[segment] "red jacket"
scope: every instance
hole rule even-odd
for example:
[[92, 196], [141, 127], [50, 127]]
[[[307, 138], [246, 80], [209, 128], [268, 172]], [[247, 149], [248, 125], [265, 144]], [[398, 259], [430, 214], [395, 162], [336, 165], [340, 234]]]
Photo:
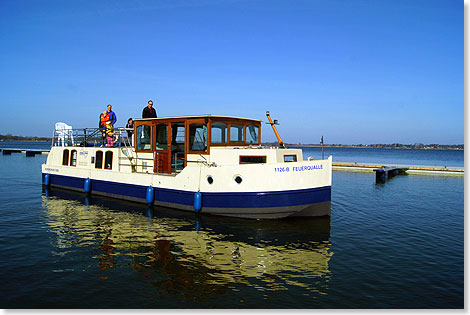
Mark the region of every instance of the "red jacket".
[[106, 127], [106, 123], [109, 119], [109, 114], [105, 115], [104, 116], [102, 112], [100, 115], [99, 127], [101, 128], [102, 127]]

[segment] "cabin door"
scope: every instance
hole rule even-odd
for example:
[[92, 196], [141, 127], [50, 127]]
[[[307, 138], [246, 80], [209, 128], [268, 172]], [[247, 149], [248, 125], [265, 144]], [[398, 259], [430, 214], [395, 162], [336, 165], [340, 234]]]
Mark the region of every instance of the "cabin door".
[[171, 168], [170, 153], [168, 143], [168, 124], [157, 124], [155, 128], [155, 138], [154, 136], [155, 141], [154, 162], [154, 172], [157, 173], [167, 173], [167, 174], [171, 173]]
[[185, 126], [184, 121], [180, 123], [172, 123], [171, 126], [172, 131], [171, 144], [171, 168], [172, 172], [180, 172], [184, 168], [185, 164]]

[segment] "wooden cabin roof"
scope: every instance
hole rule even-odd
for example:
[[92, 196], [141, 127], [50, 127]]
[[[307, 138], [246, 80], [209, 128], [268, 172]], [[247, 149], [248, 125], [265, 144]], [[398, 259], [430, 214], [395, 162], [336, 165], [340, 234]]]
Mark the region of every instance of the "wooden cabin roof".
[[256, 122], [262, 122], [262, 120], [251, 119], [247, 118], [236, 117], [226, 116], [216, 116], [205, 114], [207, 115], [200, 115], [180, 116], [163, 117], [153, 118], [136, 118], [132, 120], [137, 121], [148, 121], [159, 120], [180, 119], [189, 119], [187, 120], [193, 119], [210, 118], [219, 120], [225, 120], [223, 119], [231, 120], [235, 119]]

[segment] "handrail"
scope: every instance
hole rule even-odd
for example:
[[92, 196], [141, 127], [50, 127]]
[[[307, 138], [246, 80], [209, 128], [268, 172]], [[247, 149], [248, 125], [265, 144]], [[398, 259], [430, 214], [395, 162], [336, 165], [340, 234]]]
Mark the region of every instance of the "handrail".
[[[85, 147], [106, 146], [105, 139], [104, 130], [100, 128], [82, 128], [76, 129], [53, 130], [52, 146], [62, 146]], [[131, 138], [128, 137], [127, 131], [133, 131], [133, 129], [118, 127], [113, 130], [114, 134], [113, 139], [114, 137], [115, 146], [123, 146], [128, 148], [132, 147]]]

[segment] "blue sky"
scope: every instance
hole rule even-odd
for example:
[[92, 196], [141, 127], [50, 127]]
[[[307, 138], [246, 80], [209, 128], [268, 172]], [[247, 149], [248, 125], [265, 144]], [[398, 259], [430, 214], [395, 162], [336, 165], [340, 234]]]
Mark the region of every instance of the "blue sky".
[[[1, 0], [0, 6], [0, 106], [3, 116], [0, 134], [51, 136], [54, 122], [63, 121], [76, 128], [96, 127], [99, 115], [109, 102], [118, 116], [117, 126], [123, 126], [129, 117], [139, 117], [148, 99], [153, 99], [159, 116], [206, 114], [236, 116], [266, 120], [265, 111], [280, 122], [278, 130], [286, 143], [318, 143], [323, 134], [326, 143], [360, 144], [381, 143], [433, 143], [452, 144], [464, 142], [464, 2], [455, 0], [424, 1], [298, 0], [289, 1], [183, 0], [161, 1], [51, 1]], [[274, 134], [268, 125], [263, 125], [262, 141], [275, 141]]]

